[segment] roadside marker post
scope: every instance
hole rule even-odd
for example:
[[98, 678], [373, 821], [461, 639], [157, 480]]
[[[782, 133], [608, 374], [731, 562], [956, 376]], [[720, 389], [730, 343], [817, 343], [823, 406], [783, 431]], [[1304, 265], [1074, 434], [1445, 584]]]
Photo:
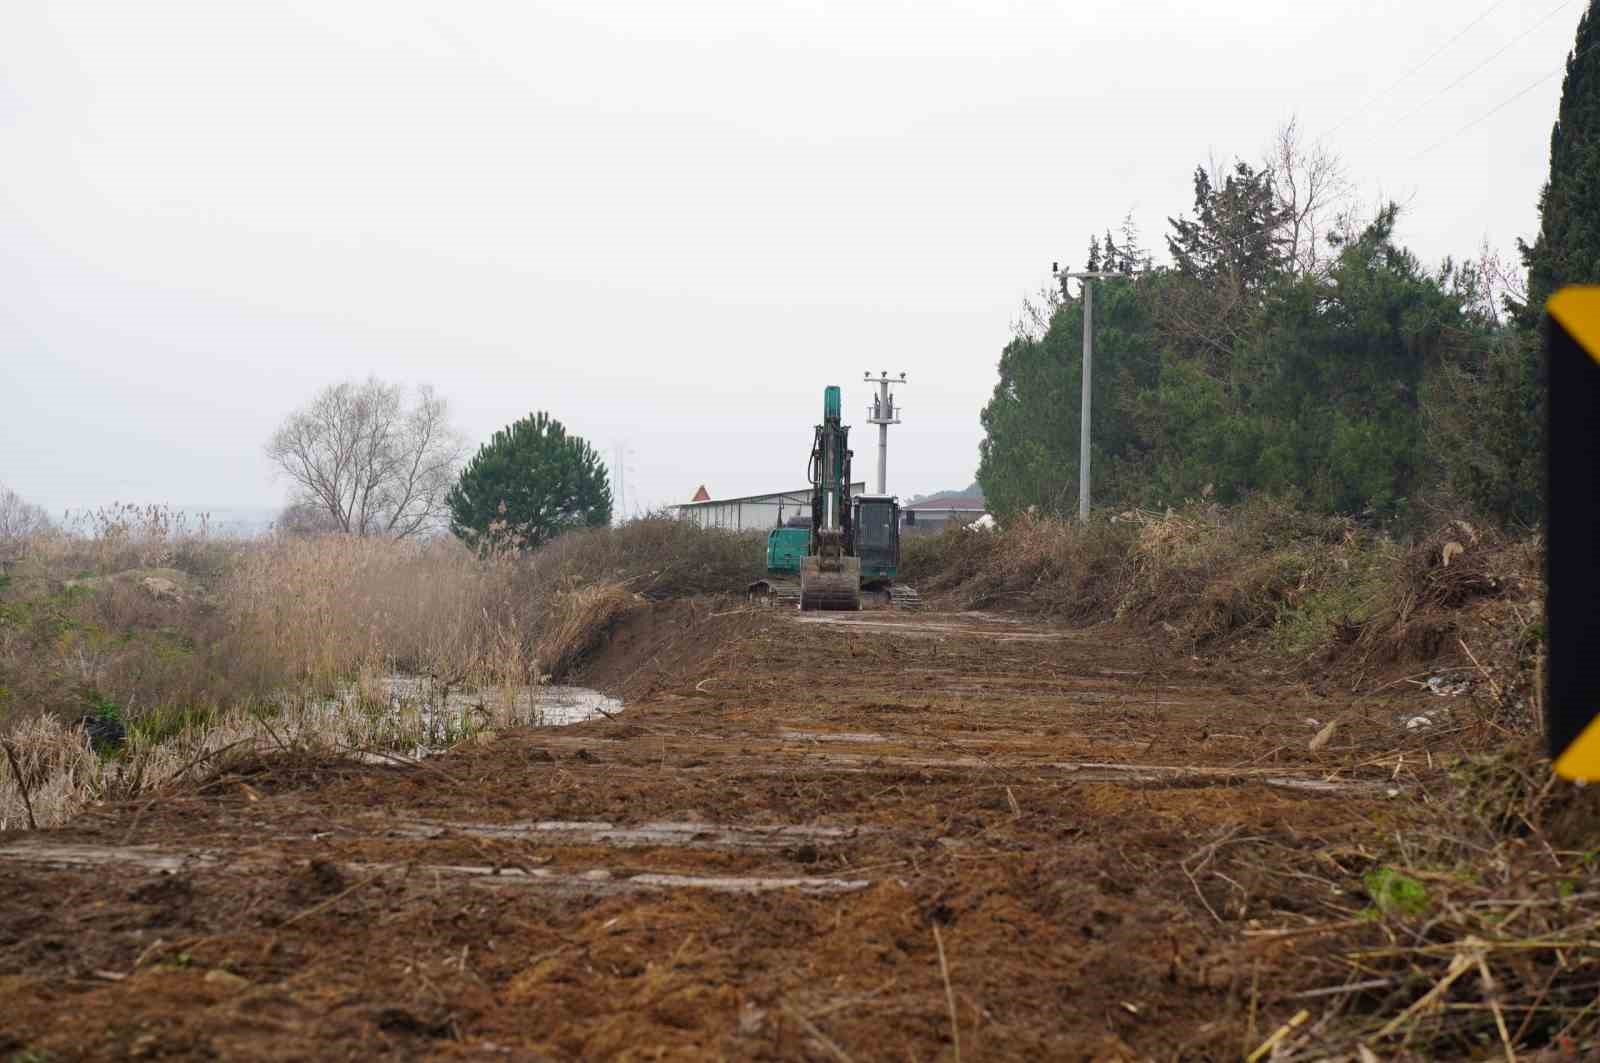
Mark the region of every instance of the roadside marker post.
[[1549, 391], [1546, 625], [1547, 655], [1546, 732], [1556, 774], [1572, 780], [1600, 781], [1600, 434], [1600, 286], [1564, 288], [1547, 302], [1546, 342]]

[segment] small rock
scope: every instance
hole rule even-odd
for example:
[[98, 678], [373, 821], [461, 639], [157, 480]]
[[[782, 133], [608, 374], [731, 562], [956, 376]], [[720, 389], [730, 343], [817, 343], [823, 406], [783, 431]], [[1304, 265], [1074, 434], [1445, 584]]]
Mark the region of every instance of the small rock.
[[182, 602], [182, 591], [178, 584], [169, 579], [154, 576], [142, 578], [141, 584], [146, 591], [159, 600], [177, 602]]
[[1310, 741], [1309, 750], [1314, 752], [1323, 748], [1331, 739], [1337, 727], [1338, 721], [1332, 720], [1322, 727]]
[[1432, 726], [1434, 722], [1431, 718], [1425, 715], [1412, 716], [1407, 720], [1404, 725], [1407, 730], [1415, 730]]
[[582, 877], [587, 880], [594, 881], [604, 881], [609, 880], [613, 877], [610, 871], [605, 869], [593, 869], [583, 873]]
[[219, 968], [208, 971], [202, 980], [207, 983], [218, 985], [233, 989], [243, 988], [251, 984], [248, 979]]

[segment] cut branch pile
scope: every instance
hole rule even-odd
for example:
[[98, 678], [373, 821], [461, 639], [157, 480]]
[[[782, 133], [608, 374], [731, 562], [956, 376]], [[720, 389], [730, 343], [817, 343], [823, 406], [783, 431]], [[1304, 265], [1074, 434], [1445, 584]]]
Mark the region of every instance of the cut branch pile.
[[[1286, 987], [1274, 1003], [1286, 1015], [1311, 1000], [1320, 1006], [1320, 1016], [1276, 1045], [1274, 1059], [1366, 1058], [1362, 1050], [1387, 1059], [1399, 1050], [1421, 1059], [1504, 1057], [1541, 1049], [1553, 1050], [1552, 1059], [1590, 1058], [1600, 1047], [1600, 794], [1557, 780], [1530, 746], [1502, 757], [1471, 762], [1456, 772], [1460, 790], [1442, 830], [1399, 831], [1392, 852], [1367, 855], [1367, 871], [1345, 891], [1370, 903], [1341, 917], [1256, 933], [1252, 946], [1270, 956]], [[1240, 866], [1272, 859], [1272, 881], [1321, 881], [1328, 864], [1291, 866], [1296, 850], [1263, 847], [1240, 856]]]

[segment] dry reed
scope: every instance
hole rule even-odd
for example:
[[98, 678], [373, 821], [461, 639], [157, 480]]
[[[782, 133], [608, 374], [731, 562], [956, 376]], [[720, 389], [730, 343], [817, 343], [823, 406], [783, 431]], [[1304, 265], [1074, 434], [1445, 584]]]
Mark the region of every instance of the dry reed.
[[[452, 540], [405, 542], [335, 536], [224, 540], [162, 507], [122, 507], [93, 516], [75, 532], [52, 531], [30, 539], [0, 588], [0, 728], [13, 744], [41, 825], [60, 824], [89, 802], [137, 794], [193, 771], [195, 761], [226, 749], [242, 754], [284, 749], [414, 751], [446, 746], [473, 732], [528, 720], [532, 686], [575, 669], [641, 594], [654, 597], [741, 589], [762, 562], [758, 538], [710, 531], [662, 518], [570, 533], [530, 556], [477, 556]], [[116, 719], [128, 730], [127, 746], [114, 755], [96, 754], [78, 718], [85, 713]], [[26, 813], [11, 768], [0, 765], [0, 829], [21, 824]], [[444, 710], [461, 692], [473, 692], [471, 714]], [[418, 676], [419, 690], [397, 696], [395, 676]]]

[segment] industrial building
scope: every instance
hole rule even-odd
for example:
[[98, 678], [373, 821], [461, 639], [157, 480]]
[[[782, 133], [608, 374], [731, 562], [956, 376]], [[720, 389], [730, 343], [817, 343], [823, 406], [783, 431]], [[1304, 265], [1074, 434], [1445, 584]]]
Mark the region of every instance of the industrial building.
[[[779, 526], [792, 517], [810, 518], [812, 490], [809, 486], [794, 490], [714, 500], [702, 485], [692, 501], [674, 507], [680, 519], [692, 521], [702, 527], [739, 531], [752, 530], [766, 531]], [[866, 482], [862, 481], [851, 484], [852, 495], [866, 493]]]
[[941, 531], [952, 525], [965, 526], [977, 521], [987, 513], [986, 501], [981, 493], [948, 491], [935, 494], [901, 506], [901, 526], [903, 532], [912, 533]]

